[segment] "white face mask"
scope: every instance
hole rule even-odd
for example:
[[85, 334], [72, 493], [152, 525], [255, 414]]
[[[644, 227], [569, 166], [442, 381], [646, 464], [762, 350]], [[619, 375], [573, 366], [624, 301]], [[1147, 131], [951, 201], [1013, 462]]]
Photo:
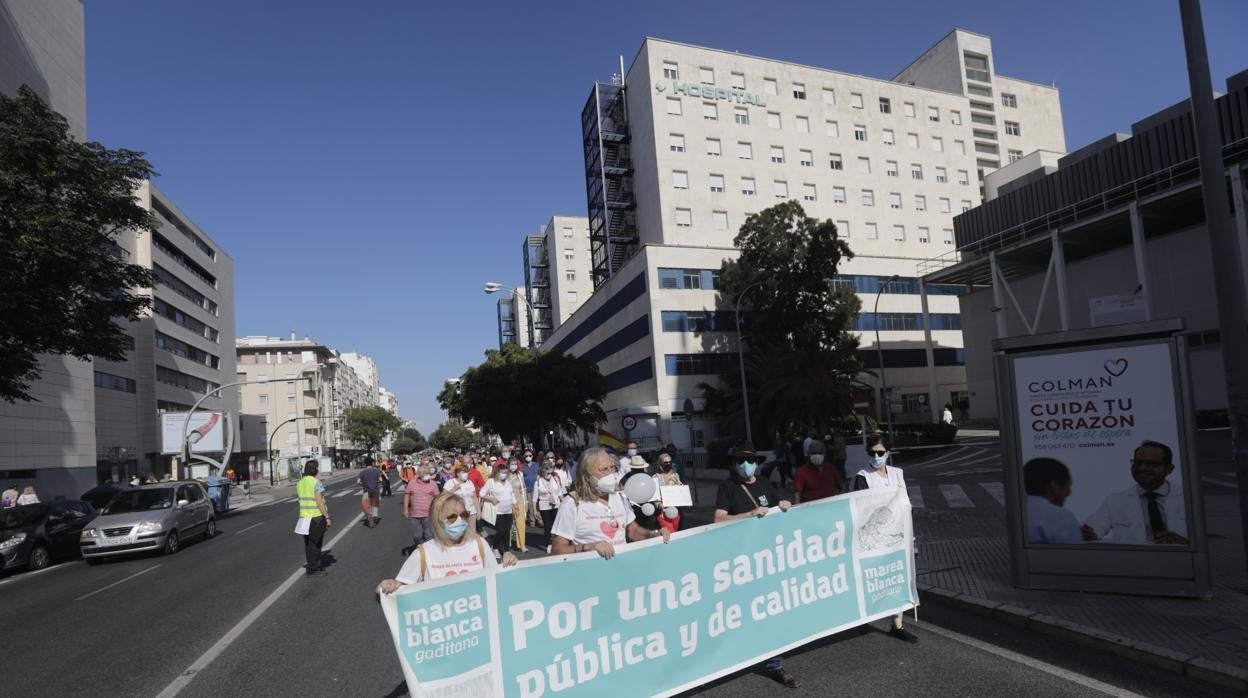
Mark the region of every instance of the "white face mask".
[[426, 474], [421, 476], [421, 480], [427, 482], [429, 482], [432, 478], [430, 475]]
[[821, 465], [824, 461], [825, 456], [822, 454], [810, 454], [810, 460], [811, 464], [816, 465]]
[[467, 481], [468, 477], [468, 475], [466, 472], [462, 472], [457, 474], [457, 476], [458, 480], [462, 482]]
[[616, 492], [619, 479], [618, 473], [613, 473], [597, 479], [595, 483], [595, 487], [601, 494], [611, 494]]
[[871, 455], [872, 463], [877, 467], [883, 467], [887, 465], [888, 455], [887, 453], [879, 454], [873, 453], [869, 455]]
[[627, 455], [631, 457], [637, 455], [637, 449], [635, 448], [630, 448], [628, 449], [627, 450]]

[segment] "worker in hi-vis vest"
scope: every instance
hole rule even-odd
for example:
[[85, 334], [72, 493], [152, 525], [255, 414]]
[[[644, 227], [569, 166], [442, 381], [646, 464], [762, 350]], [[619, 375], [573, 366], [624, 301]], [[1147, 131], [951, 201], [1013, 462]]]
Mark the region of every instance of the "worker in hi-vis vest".
[[327, 527], [332, 525], [324, 495], [326, 486], [316, 478], [319, 468], [318, 460], [309, 460], [304, 465], [303, 476], [296, 486], [299, 517], [295, 532], [303, 536], [306, 556], [306, 574], [312, 576], [321, 572], [321, 549]]

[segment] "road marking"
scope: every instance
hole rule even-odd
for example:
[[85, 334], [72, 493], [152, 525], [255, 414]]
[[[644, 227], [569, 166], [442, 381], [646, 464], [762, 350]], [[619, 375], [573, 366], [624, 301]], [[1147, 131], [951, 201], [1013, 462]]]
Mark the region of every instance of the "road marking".
[[912, 485], [907, 487], [907, 491], [911, 504], [912, 508], [924, 508], [925, 506], [920, 486]]
[[[41, 570], [33, 571], [28, 571], [20, 575], [8, 577], [0, 581], [0, 586], [30, 578], [59, 569], [64, 569], [73, 565], [74, 561], [69, 561], [59, 564], [50, 566]], [[81, 560], [76, 561], [81, 563]]]
[[350, 495], [358, 493], [352, 489], [348, 489], [334, 495], [330, 495], [335, 498], [341, 498]]
[[266, 523], [262, 521], [247, 527], [234, 534], [239, 535], [255, 528]]
[[[181, 692], [200, 673], [205, 669], [252, 625], [266, 610], [274, 604], [302, 577], [307, 576], [303, 568], [297, 570], [282, 583], [211, 647], [158, 694], [156, 698], [171, 698]], [[340, 532], [323, 547], [331, 550], [340, 539], [354, 528], [356, 523], [364, 516], [360, 512]]]
[[151, 571], [161, 566], [160, 563], [151, 567], [147, 568], [113, 583], [79, 597], [74, 601], [81, 601], [108, 590], [134, 578]]
[[1004, 488], [1003, 483], [999, 482], [980, 482], [980, 486], [1002, 506], [1006, 505], [1005, 501]]
[[952, 508], [971, 508], [975, 506], [960, 485], [939, 485], [939, 489], [948, 504]]
[[923, 629], [949, 639], [1002, 658], [1068, 681], [1089, 689], [1101, 692], [1107, 695], [1125, 698], [1142, 698], [1141, 695], [1052, 664], [1017, 653], [934, 625], [922, 625]]

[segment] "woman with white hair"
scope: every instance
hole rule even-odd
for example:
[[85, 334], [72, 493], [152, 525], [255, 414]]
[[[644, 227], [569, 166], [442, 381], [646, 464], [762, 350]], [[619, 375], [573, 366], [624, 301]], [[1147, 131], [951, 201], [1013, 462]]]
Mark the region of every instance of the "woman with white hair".
[[613, 557], [617, 548], [629, 542], [662, 536], [665, 543], [670, 539], [670, 531], [649, 531], [638, 524], [628, 498], [620, 490], [619, 462], [604, 448], [592, 447], [582, 452], [571, 492], [561, 504], [552, 529], [551, 554], [563, 555], [593, 550], [606, 559]]

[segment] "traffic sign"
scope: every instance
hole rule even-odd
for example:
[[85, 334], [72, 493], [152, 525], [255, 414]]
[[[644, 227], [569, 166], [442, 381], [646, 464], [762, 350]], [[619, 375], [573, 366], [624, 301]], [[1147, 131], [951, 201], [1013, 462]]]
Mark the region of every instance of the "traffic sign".
[[637, 425], [637, 421], [635, 417], [631, 415], [624, 415], [621, 421], [622, 428], [626, 431], [632, 431]]

